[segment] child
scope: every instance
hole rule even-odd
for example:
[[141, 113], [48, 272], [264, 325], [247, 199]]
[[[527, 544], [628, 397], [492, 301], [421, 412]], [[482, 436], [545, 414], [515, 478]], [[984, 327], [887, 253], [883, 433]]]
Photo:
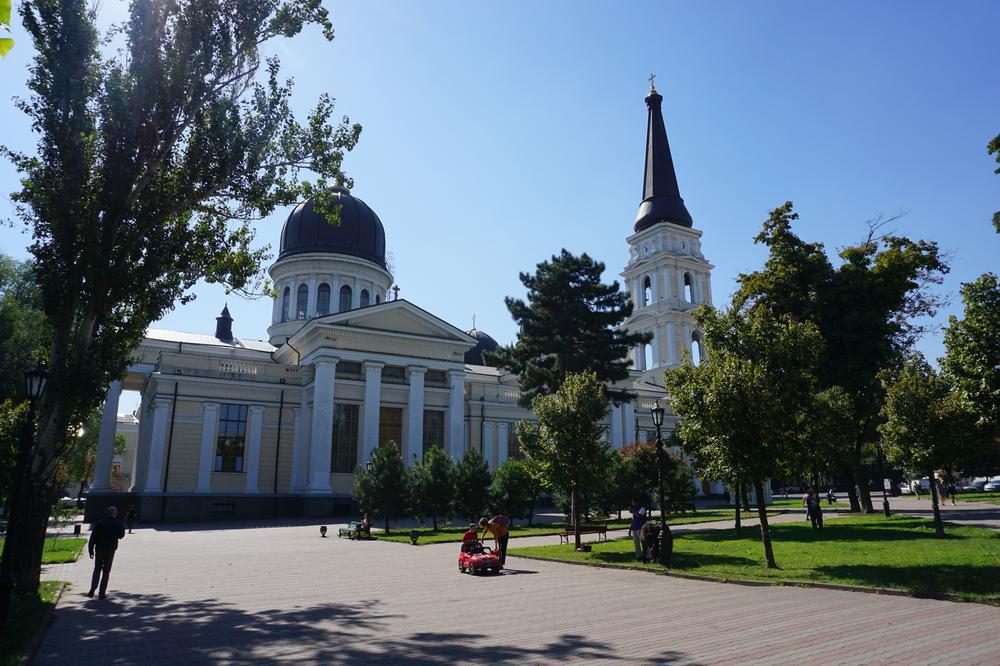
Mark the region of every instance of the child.
[[479, 547], [479, 540], [477, 526], [475, 523], [470, 523], [467, 531], [463, 534], [462, 543], [462, 552], [469, 552]]

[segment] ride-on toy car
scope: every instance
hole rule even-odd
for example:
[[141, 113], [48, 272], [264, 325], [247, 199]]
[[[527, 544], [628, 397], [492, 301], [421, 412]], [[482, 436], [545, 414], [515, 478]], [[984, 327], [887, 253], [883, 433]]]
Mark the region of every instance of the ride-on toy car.
[[489, 547], [485, 547], [481, 542], [463, 544], [457, 564], [460, 572], [467, 572], [472, 575], [476, 575], [480, 573], [491, 573], [496, 574], [500, 573], [501, 567], [498, 556]]

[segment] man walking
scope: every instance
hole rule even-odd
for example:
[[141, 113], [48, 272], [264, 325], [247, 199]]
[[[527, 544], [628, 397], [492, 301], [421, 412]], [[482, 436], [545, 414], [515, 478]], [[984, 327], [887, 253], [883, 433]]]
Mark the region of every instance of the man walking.
[[125, 525], [117, 519], [117, 509], [111, 505], [106, 511], [106, 516], [94, 524], [88, 545], [89, 557], [94, 560], [94, 567], [91, 586], [87, 596], [92, 598], [100, 582], [99, 599], [105, 599], [107, 586], [118, 541], [125, 536]]
[[641, 530], [646, 521], [646, 510], [637, 498], [632, 498], [630, 505], [630, 511], [631, 515], [630, 530], [633, 540], [636, 559], [644, 559], [644, 551], [640, 533]]

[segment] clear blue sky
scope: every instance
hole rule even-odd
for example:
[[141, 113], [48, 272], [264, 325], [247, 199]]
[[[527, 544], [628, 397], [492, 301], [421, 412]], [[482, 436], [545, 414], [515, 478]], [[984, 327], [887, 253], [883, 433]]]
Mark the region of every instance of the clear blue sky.
[[[516, 334], [502, 298], [524, 292], [516, 276], [564, 247], [605, 260], [608, 279], [618, 279], [641, 193], [648, 74], [655, 71], [682, 194], [703, 236], [703, 253], [714, 263], [713, 288], [717, 304], [733, 293], [735, 275], [761, 266], [765, 253], [751, 241], [770, 209], [791, 198], [802, 216], [797, 232], [833, 250], [862, 238], [867, 218], [907, 211], [897, 228], [904, 235], [938, 241], [951, 255], [952, 271], [942, 289], [956, 301], [939, 319], [958, 309], [958, 285], [999, 266], [1000, 240], [989, 220], [1000, 207], [1000, 179], [984, 145], [1000, 131], [1000, 2], [702, 3], [561, 3], [328, 2], [338, 36], [331, 45], [314, 30], [276, 48], [296, 86], [296, 101], [303, 112], [322, 91], [336, 96], [338, 112], [365, 126], [359, 147], [345, 160], [357, 194], [380, 214], [402, 296], [464, 329], [476, 313], [479, 327], [506, 344]], [[167, 314], [157, 327], [209, 333], [226, 298], [221, 289], [201, 286], [196, 302]], [[271, 305], [228, 298], [238, 336], [264, 339]], [[30, 48], [19, 27], [15, 51], [0, 64], [0, 91], [22, 96]], [[25, 119], [7, 106], [0, 142], [23, 149], [33, 144]], [[258, 241], [276, 246], [285, 211], [258, 225]], [[26, 237], [0, 228], [0, 250], [23, 258]], [[9, 165], [1, 164], [0, 193], [16, 189], [16, 177]], [[921, 343], [931, 359], [943, 353], [939, 333]], [[103, 2], [104, 18], [124, 15], [123, 2]], [[2, 199], [0, 215], [10, 214], [10, 202]]]

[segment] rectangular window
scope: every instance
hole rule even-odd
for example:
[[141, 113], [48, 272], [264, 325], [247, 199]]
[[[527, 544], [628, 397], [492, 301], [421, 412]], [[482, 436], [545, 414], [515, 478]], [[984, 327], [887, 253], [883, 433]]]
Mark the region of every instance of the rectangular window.
[[423, 453], [425, 456], [430, 447], [434, 446], [438, 446], [444, 449], [445, 415], [445, 411], [433, 410], [425, 410], [423, 416]]
[[402, 433], [403, 411], [401, 408], [381, 407], [379, 421], [379, 446], [383, 446], [389, 442], [394, 442], [401, 451], [402, 449]]
[[433, 370], [428, 370], [425, 376], [425, 385], [436, 387], [447, 387], [447, 379], [445, 371]]
[[244, 469], [244, 455], [248, 407], [245, 405], [221, 404], [220, 411], [215, 462], [215, 472], [229, 472], [242, 473]]
[[338, 378], [353, 379], [360, 379], [362, 374], [362, 367], [360, 363], [347, 361], [341, 361], [337, 363], [336, 372]]
[[382, 382], [390, 384], [406, 384], [405, 368], [401, 366], [387, 366], [382, 369]]
[[354, 404], [334, 404], [333, 437], [331, 455], [331, 472], [338, 473], [352, 473], [357, 465], [357, 459], [359, 424], [359, 406]]

